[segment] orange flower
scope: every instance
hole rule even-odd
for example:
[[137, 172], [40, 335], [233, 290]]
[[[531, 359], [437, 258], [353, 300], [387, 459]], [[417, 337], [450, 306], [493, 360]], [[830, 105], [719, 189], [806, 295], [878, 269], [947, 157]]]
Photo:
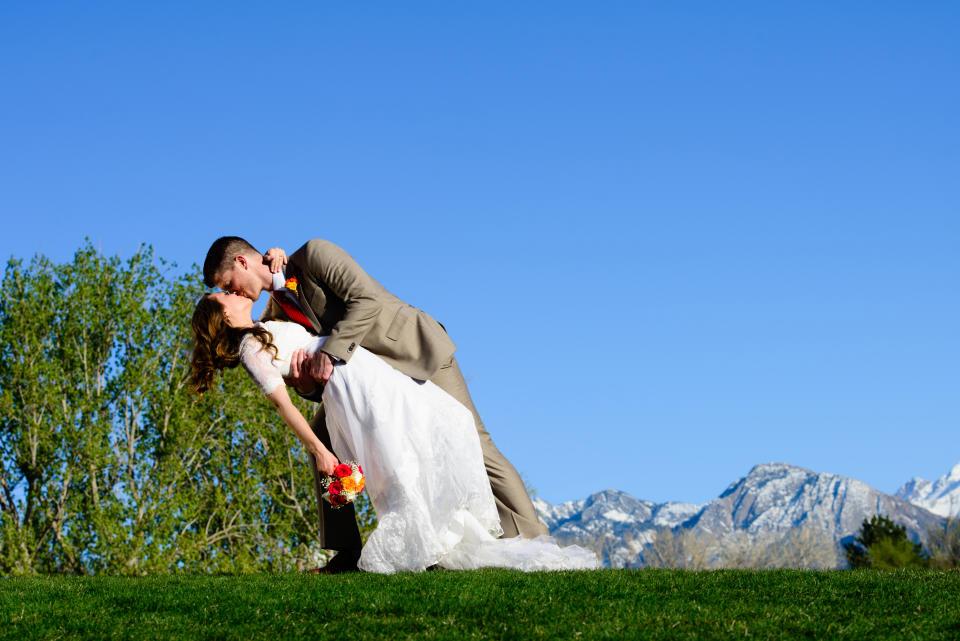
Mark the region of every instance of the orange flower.
[[361, 488], [358, 482], [351, 476], [348, 476], [341, 479], [341, 483], [344, 489], [348, 492], [359, 492]]
[[296, 293], [297, 287], [297, 281], [296, 277], [291, 277], [285, 281], [284, 286]]

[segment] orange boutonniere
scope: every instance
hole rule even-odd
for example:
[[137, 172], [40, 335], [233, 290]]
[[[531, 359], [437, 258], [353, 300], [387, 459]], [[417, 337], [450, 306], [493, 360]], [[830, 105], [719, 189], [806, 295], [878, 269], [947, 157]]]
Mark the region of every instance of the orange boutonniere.
[[296, 277], [291, 277], [286, 280], [284, 284], [285, 288], [289, 289], [294, 292], [298, 291], [297, 290], [297, 281]]

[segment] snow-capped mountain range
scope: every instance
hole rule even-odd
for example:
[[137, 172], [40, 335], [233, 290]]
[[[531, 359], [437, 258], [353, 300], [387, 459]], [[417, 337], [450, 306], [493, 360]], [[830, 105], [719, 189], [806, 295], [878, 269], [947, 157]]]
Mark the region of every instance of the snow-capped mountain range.
[[768, 463], [755, 466], [746, 476], [735, 481], [717, 498], [704, 505], [674, 502], [656, 503], [637, 499], [624, 492], [607, 490], [593, 494], [589, 498], [555, 505], [536, 499], [535, 507], [552, 535], [562, 543], [586, 545], [602, 552], [605, 562], [614, 566], [633, 566], [658, 529], [690, 530], [709, 535], [720, 542], [738, 537], [778, 536], [800, 527], [812, 528], [839, 545], [853, 539], [865, 519], [880, 513], [906, 526], [909, 537], [916, 541], [924, 540], [928, 529], [942, 526], [943, 518], [952, 507], [954, 515], [960, 507], [960, 463], [936, 483], [915, 478], [905, 484], [895, 496], [881, 492], [858, 480], [833, 474], [821, 473], [783, 463]]
[[908, 481], [897, 491], [896, 496], [944, 517], [960, 515], [960, 462], [946, 474], [936, 481], [932, 482], [918, 477], [914, 477]]

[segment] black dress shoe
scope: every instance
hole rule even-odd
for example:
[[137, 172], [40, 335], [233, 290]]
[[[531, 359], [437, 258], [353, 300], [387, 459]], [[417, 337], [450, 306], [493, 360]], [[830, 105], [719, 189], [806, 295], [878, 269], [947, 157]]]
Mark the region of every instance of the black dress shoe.
[[324, 567], [311, 570], [308, 572], [318, 574], [335, 574], [351, 572], [358, 572], [359, 570], [357, 563], [360, 557], [360, 550], [344, 550], [337, 553]]

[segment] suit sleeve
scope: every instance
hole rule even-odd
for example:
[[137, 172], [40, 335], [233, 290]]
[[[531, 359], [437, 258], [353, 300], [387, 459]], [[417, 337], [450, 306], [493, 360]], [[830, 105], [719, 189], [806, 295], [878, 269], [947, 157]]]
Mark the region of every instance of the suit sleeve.
[[378, 319], [382, 306], [378, 300], [376, 284], [350, 255], [332, 242], [317, 239], [308, 242], [304, 247], [303, 274], [324, 284], [346, 304], [343, 318], [334, 325], [321, 349], [330, 356], [347, 362]]

